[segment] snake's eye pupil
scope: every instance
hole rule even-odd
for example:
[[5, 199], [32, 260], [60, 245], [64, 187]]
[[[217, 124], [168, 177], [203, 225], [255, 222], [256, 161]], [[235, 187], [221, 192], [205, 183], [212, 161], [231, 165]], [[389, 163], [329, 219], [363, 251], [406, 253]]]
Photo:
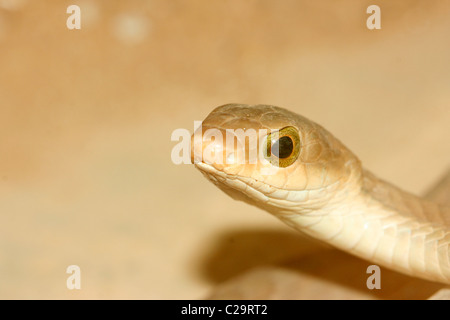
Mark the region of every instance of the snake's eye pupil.
[[283, 159], [289, 157], [292, 153], [294, 149], [294, 145], [292, 139], [288, 136], [284, 136], [280, 138], [274, 143], [273, 144], [271, 148], [271, 153], [275, 156], [281, 159]]
[[292, 126], [288, 126], [278, 130], [277, 132], [271, 133], [267, 135], [266, 145], [264, 149], [264, 155], [267, 160], [274, 166], [282, 168], [286, 168], [293, 164], [297, 159], [300, 153], [301, 142], [299, 134], [298, 129]]

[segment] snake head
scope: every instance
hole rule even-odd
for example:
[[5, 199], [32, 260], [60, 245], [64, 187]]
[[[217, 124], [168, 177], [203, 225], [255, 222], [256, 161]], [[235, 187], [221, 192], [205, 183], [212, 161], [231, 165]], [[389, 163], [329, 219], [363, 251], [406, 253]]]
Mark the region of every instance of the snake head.
[[216, 108], [204, 120], [201, 127], [194, 132], [191, 139], [191, 158], [196, 167], [211, 181], [232, 197], [262, 207], [267, 210], [280, 212], [280, 208], [288, 212], [291, 207], [297, 212], [300, 206], [305, 212], [314, 210], [327, 204], [340, 191], [351, 188], [343, 188], [356, 181], [355, 177], [359, 177], [362, 169], [359, 160], [338, 140], [322, 127], [304, 117], [282, 108], [268, 105], [256, 105], [228, 104]]

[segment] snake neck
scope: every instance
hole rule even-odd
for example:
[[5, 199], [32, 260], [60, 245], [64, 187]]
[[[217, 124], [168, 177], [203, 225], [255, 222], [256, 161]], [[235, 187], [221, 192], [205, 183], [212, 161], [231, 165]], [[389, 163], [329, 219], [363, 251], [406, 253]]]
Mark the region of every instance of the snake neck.
[[376, 177], [366, 170], [361, 170], [360, 187], [357, 193], [344, 192], [339, 197], [348, 196], [347, 201], [331, 201], [327, 205], [311, 214], [303, 214], [279, 216], [285, 222], [302, 232], [319, 239], [355, 255], [397, 271], [428, 280], [450, 284], [450, 230], [448, 218], [450, 214], [449, 208], [442, 207], [406, 192]]
[[361, 192], [366, 199], [371, 202], [375, 201], [378, 205], [383, 207], [384, 209], [394, 211], [400, 216], [411, 219], [414, 219], [422, 223], [439, 224], [444, 226], [450, 230], [450, 212], [448, 207], [441, 206], [433, 202], [404, 191], [385, 181], [378, 178], [373, 174], [365, 169], [363, 172], [363, 180]]

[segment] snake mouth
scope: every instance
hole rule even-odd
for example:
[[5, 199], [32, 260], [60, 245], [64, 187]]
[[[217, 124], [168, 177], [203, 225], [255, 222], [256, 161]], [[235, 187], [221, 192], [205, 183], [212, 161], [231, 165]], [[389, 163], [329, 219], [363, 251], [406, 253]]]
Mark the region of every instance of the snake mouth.
[[[276, 206], [288, 208], [291, 207], [297, 207], [311, 200], [311, 190], [287, 190], [276, 187], [255, 179], [226, 173], [208, 164], [201, 162], [195, 163], [195, 165], [205, 177], [233, 198], [242, 200], [242, 195], [261, 203], [269, 203]], [[321, 192], [322, 189], [317, 189], [312, 192]]]
[[240, 197], [237, 193], [245, 195], [248, 197], [264, 202], [269, 202], [271, 191], [273, 192], [278, 189], [251, 178], [228, 174], [222, 171], [217, 169], [210, 165], [202, 162], [195, 163], [196, 168], [200, 170], [205, 177], [235, 199]]
[[292, 209], [296, 208], [311, 209], [316, 209], [322, 207], [328, 201], [330, 196], [341, 186], [339, 180], [325, 187], [312, 189], [294, 190], [290, 190], [279, 188], [255, 179], [234, 174], [229, 174], [206, 163], [202, 162], [198, 162], [194, 164], [204, 176], [222, 190], [233, 198], [239, 200], [247, 201], [250, 199], [259, 204], [269, 204], [279, 208]]
[[[271, 186], [255, 179], [228, 174], [209, 165], [201, 162], [194, 164], [205, 177], [233, 199], [246, 202], [261, 208], [267, 210], [280, 218], [292, 218], [302, 212], [302, 216], [320, 216], [321, 214], [315, 213], [308, 207], [317, 205], [316, 200], [310, 194], [310, 190], [292, 191], [291, 192], [275, 187]], [[319, 201], [319, 206], [321, 206], [321, 201]]]

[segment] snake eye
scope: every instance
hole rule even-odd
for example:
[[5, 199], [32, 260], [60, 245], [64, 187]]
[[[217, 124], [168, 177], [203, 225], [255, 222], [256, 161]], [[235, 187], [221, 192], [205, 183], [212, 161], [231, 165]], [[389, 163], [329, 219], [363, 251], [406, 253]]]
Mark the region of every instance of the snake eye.
[[276, 132], [271, 133], [267, 136], [266, 151], [265, 155], [268, 160], [274, 165], [284, 168], [290, 166], [298, 157], [300, 149], [300, 140], [298, 132], [296, 128], [292, 127], [285, 127]]

